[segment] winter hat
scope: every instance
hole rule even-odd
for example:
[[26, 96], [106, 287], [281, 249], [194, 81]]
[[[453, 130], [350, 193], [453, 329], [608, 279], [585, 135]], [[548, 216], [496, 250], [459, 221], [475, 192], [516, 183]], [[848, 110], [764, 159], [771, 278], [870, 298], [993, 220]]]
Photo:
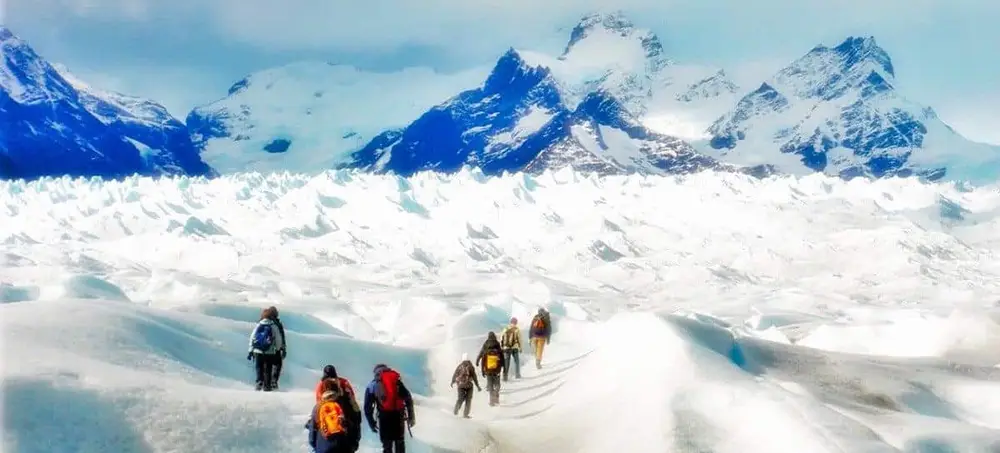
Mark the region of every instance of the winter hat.
[[383, 370], [388, 368], [388, 366], [384, 364], [381, 363], [376, 365], [373, 369], [373, 374], [378, 375]]
[[461, 359], [462, 361], [466, 361], [469, 360], [468, 357], [468, 353], [462, 353]]
[[329, 364], [324, 367], [323, 372], [323, 377], [326, 378], [334, 378], [338, 377], [337, 374], [336, 368], [332, 365]]
[[518, 321], [516, 317], [512, 317], [510, 320], [510, 322], [511, 324], [516, 325]]

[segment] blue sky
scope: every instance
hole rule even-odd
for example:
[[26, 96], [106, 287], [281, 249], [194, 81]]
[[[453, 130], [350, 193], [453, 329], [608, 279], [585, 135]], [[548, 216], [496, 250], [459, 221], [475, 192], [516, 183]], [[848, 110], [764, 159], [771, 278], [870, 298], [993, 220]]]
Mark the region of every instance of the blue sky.
[[9, 0], [2, 21], [51, 61], [61, 62], [93, 85], [157, 99], [182, 118], [191, 107], [222, 97], [229, 85], [252, 71], [307, 58], [352, 64], [380, 72], [418, 64], [448, 71], [489, 64], [509, 46], [559, 52], [568, 38], [569, 31], [582, 14], [612, 5], [624, 11], [637, 25], [655, 30], [673, 59], [684, 62], [712, 64], [726, 68], [744, 83], [753, 84], [820, 43], [833, 45], [850, 35], [870, 35], [892, 55], [900, 88], [911, 100], [933, 106], [941, 117], [971, 138], [1000, 144], [1000, 1], [990, 0], [618, 0], [611, 4], [608, 0], [374, 0], [354, 1], [310, 0]]

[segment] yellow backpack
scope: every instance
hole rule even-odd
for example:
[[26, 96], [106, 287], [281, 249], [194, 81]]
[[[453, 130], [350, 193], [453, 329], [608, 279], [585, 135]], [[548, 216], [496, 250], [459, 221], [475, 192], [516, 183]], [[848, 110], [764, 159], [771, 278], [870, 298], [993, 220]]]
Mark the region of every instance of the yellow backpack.
[[486, 356], [486, 371], [492, 371], [496, 370], [499, 366], [500, 356], [494, 351], [490, 351]]
[[343, 410], [339, 404], [333, 401], [326, 400], [321, 403], [317, 411], [317, 428], [319, 433], [327, 439], [334, 435], [346, 432], [345, 421]]

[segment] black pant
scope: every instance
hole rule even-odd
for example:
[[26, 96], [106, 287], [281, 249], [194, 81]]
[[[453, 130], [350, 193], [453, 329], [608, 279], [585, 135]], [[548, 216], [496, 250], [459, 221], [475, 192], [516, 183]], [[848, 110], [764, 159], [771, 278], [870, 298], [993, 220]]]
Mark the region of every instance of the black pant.
[[501, 387], [500, 381], [501, 377], [499, 373], [494, 374], [490, 373], [486, 374], [487, 383], [487, 387], [489, 395], [489, 402], [491, 406], [499, 404], [499, 394]]
[[473, 393], [473, 389], [471, 385], [467, 388], [458, 388], [458, 395], [456, 403], [453, 412], [456, 416], [463, 403], [464, 405], [463, 415], [468, 418], [471, 408], [471, 404]]
[[505, 359], [505, 363], [503, 369], [503, 380], [507, 382], [510, 366], [513, 362], [514, 368], [515, 378], [521, 378], [519, 356], [519, 350], [513, 349], [509, 349], [504, 351]]
[[387, 411], [378, 413], [378, 427], [380, 440], [382, 444], [382, 449], [383, 453], [405, 453], [405, 448], [404, 435], [405, 427], [404, 412]]
[[277, 388], [276, 387], [280, 377], [284, 358], [279, 354], [274, 355], [273, 375], [272, 373], [273, 379], [273, 387]]
[[254, 357], [256, 374], [256, 390], [271, 391], [274, 387], [273, 372], [277, 357], [280, 360], [280, 356], [276, 354], [266, 354], [254, 353]]

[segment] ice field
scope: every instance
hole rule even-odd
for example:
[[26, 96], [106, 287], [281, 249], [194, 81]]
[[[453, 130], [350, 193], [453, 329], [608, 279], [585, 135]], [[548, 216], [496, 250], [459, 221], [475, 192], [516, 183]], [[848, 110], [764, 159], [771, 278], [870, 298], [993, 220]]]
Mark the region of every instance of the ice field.
[[[411, 179], [337, 172], [313, 176], [243, 174], [214, 180], [137, 178], [119, 182], [57, 180], [0, 183], [0, 321], [3, 333], [3, 452], [309, 452], [303, 425], [313, 404], [313, 388], [325, 364], [332, 363], [361, 390], [379, 361], [398, 369], [417, 396], [416, 422], [407, 452], [570, 453], [643, 452], [732, 453], [999, 452], [1000, 448], [1000, 195], [997, 186], [975, 188], [892, 179], [848, 182], [820, 176], [758, 180], [738, 175], [706, 173], [685, 177], [591, 177], [566, 170], [538, 176], [419, 175]], [[522, 357], [523, 379], [505, 383], [499, 408], [488, 408], [486, 392], [475, 394], [471, 420], [451, 415], [455, 394], [448, 384], [463, 351], [474, 357], [489, 330], [499, 331], [512, 314], [525, 324], [540, 305], [552, 310], [555, 332], [541, 371]], [[289, 350], [279, 393], [254, 392], [252, 364], [246, 360], [247, 337], [262, 307], [277, 305], [288, 333]], [[377, 436], [365, 429], [362, 452], [379, 452]]]

